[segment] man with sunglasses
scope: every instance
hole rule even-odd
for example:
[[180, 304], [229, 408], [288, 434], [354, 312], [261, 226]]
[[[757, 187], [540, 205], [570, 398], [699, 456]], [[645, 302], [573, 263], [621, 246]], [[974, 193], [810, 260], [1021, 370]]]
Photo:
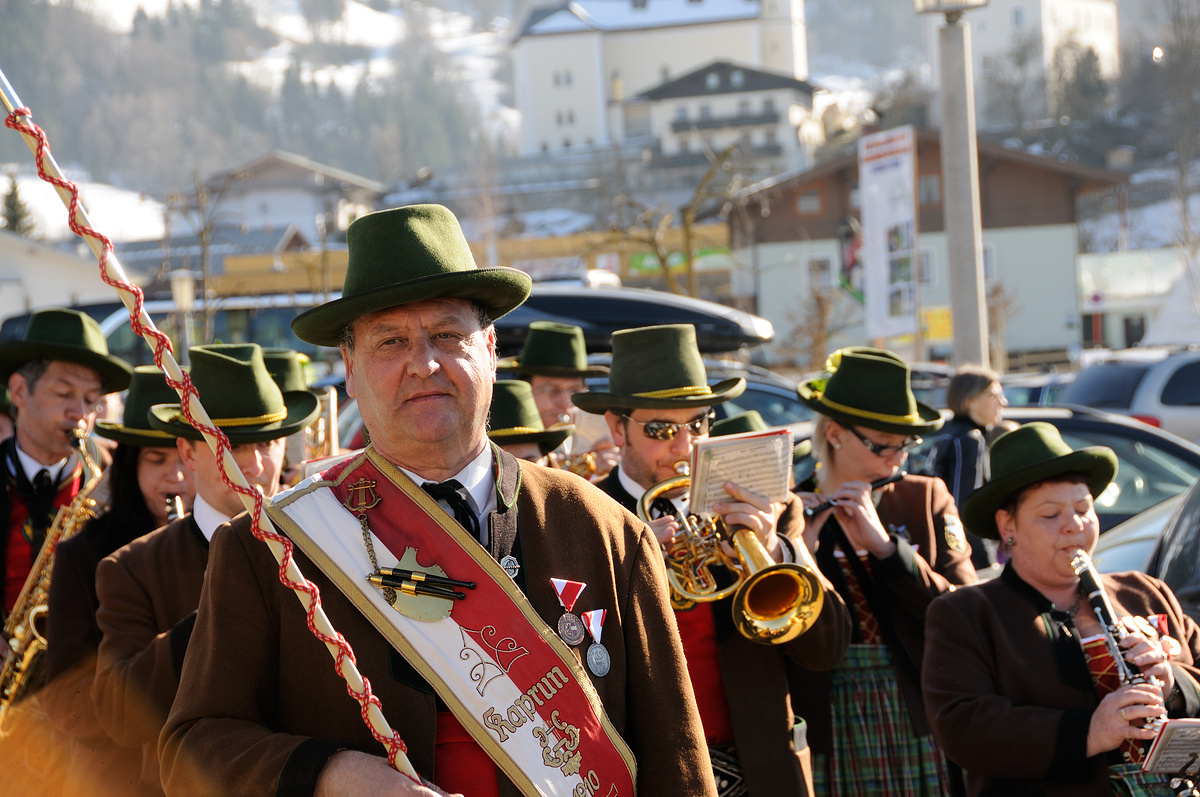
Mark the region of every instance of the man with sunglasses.
[[[825, 605], [810, 631], [778, 647], [753, 643], [737, 632], [732, 621], [730, 597], [714, 603], [696, 603], [675, 613], [720, 795], [809, 795], [812, 791], [803, 719], [794, 716], [788, 699], [787, 659], [822, 671], [836, 666], [848, 646], [851, 621], [844, 603], [823, 578]], [[618, 466], [596, 485], [632, 512], [648, 488], [679, 474], [676, 466], [689, 461], [694, 441], [707, 437], [714, 414], [711, 407], [740, 395], [746, 387], [743, 379], [728, 379], [709, 387], [692, 325], [666, 325], [618, 331], [612, 335], [612, 359], [608, 391], [577, 394], [573, 401], [584, 412], [603, 414], [622, 455]], [[792, 512], [796, 525], [787, 529], [776, 528], [782, 506], [731, 482], [725, 486], [730, 498], [716, 507], [730, 526], [750, 527], [776, 562], [795, 561], [797, 546], [806, 545], [802, 512]], [[651, 527], [664, 546], [680, 528], [675, 515], [686, 507], [685, 494], [661, 495], [651, 507]]]

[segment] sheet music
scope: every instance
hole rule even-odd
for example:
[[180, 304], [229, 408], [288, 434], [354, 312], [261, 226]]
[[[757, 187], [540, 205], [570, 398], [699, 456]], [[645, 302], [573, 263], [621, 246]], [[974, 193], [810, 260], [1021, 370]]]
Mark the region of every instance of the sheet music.
[[1142, 765], [1143, 771], [1164, 774], [1174, 774], [1187, 766], [1190, 772], [1196, 772], [1200, 767], [1196, 764], [1200, 757], [1193, 758], [1193, 754], [1200, 754], [1200, 719], [1191, 719], [1186, 718], [1168, 720], [1155, 738], [1148, 754]]
[[603, 414], [592, 414], [581, 411], [575, 411], [573, 419], [575, 430], [567, 445], [572, 454], [577, 454], [595, 450], [600, 443], [604, 441], [611, 442], [611, 433]]
[[748, 489], [763, 495], [773, 502], [784, 501], [789, 491], [793, 444], [791, 430], [786, 428], [723, 436], [700, 441], [694, 446], [689, 511], [700, 516], [711, 516], [713, 503], [731, 500], [723, 485], [727, 481], [732, 481]]

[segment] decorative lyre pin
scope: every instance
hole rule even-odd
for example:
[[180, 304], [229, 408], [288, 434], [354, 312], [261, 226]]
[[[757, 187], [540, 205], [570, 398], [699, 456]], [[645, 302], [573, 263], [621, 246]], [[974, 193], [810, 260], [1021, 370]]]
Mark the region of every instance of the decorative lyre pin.
[[382, 499], [375, 493], [374, 488], [376, 481], [361, 477], [349, 489], [349, 494], [343, 505], [356, 514], [361, 514], [379, 504]]

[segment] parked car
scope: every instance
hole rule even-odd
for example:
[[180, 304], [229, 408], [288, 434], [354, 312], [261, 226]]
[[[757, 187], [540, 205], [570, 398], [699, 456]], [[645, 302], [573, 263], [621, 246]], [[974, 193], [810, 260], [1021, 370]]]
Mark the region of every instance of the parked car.
[[1130, 416], [1189, 440], [1200, 442], [1200, 347], [1147, 347], [1127, 349], [1113, 352], [1100, 361], [1082, 369], [1071, 383], [1065, 387], [1059, 397], [1059, 403], [1092, 407]]
[[1120, 523], [1100, 536], [1091, 558], [1097, 571], [1107, 573], [1133, 570], [1147, 572], [1160, 539], [1181, 504], [1190, 493], [1186, 492], [1167, 499]]
[[1049, 406], [1059, 404], [1059, 397], [1068, 384], [1074, 380], [1076, 373], [1068, 371], [1031, 374], [1007, 374], [1002, 376], [1001, 384], [1009, 406]]
[[[1005, 417], [1019, 423], [1048, 421], [1057, 427], [1066, 443], [1074, 448], [1101, 445], [1114, 449], [1119, 459], [1118, 473], [1112, 484], [1095, 502], [1102, 533], [1141, 512], [1189, 489], [1200, 475], [1200, 446], [1123, 416], [1079, 407], [1010, 408], [1004, 412]], [[929, 436], [909, 458], [906, 469], [915, 473], [923, 472], [933, 436]], [[814, 464], [810, 456], [796, 463], [794, 474], [797, 484], [811, 475]]]
[[[1200, 484], [1176, 499], [1175, 510], [1158, 536], [1148, 563], [1144, 569], [1148, 573], [1161, 579], [1171, 587], [1185, 612], [1200, 622]], [[1152, 518], [1145, 522], [1147, 534], [1153, 531]]]

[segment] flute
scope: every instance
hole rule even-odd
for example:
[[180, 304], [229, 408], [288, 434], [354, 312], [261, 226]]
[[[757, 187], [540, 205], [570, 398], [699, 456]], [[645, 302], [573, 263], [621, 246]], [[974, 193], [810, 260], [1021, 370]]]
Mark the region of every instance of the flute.
[[[818, 514], [827, 510], [837, 505], [837, 501], [833, 499], [828, 499], [812, 507], [805, 507], [804, 512], [806, 520], [810, 519]], [[890, 476], [872, 482], [870, 486], [872, 490], [878, 489], [890, 484], [897, 482], [904, 478], [908, 474], [902, 469], [897, 471]]]

